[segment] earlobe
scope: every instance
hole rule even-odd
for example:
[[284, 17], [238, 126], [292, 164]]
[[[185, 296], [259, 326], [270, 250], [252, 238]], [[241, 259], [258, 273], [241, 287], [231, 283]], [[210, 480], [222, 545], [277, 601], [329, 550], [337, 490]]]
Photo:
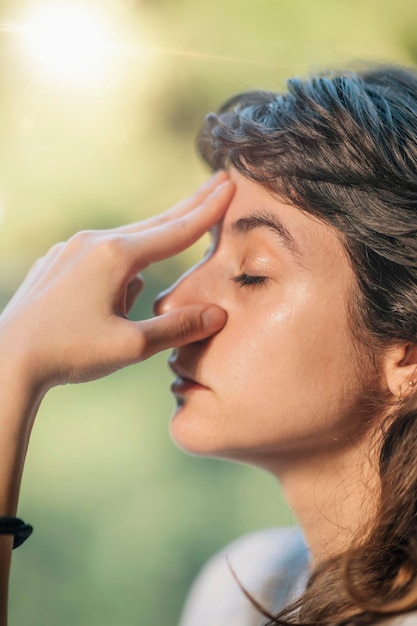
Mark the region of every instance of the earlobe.
[[409, 397], [417, 383], [417, 345], [411, 342], [404, 342], [388, 349], [384, 358], [384, 371], [386, 383], [389, 390], [394, 397], [401, 401]]

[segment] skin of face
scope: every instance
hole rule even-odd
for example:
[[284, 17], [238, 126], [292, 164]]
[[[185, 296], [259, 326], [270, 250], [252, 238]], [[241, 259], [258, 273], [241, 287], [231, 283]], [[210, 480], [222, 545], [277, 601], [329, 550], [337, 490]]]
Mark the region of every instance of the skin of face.
[[356, 443], [371, 423], [364, 395], [376, 386], [374, 369], [359, 347], [349, 324], [348, 303], [355, 285], [354, 276], [340, 237], [336, 230], [308, 214], [275, 198], [263, 187], [232, 170], [231, 175], [237, 189], [223, 221], [212, 232], [212, 246], [203, 260], [188, 272], [158, 299], [154, 310], [159, 314], [190, 303], [215, 303], [227, 312], [228, 318], [224, 328], [209, 339], [189, 344], [174, 351], [170, 358], [171, 366], [178, 377], [172, 386], [178, 405], [171, 424], [171, 434], [178, 446], [191, 453], [219, 457], [251, 463], [265, 467], [333, 451]]

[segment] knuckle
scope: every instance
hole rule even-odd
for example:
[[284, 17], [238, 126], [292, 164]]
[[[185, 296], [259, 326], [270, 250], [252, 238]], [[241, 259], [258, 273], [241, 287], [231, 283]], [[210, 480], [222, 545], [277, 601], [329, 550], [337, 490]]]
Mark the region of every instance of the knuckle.
[[100, 254], [110, 259], [119, 258], [122, 254], [124, 250], [124, 241], [122, 235], [116, 235], [107, 235], [98, 239], [97, 243], [97, 247], [100, 252]]
[[103, 231], [85, 230], [78, 233], [71, 238], [67, 244], [68, 250], [72, 253], [83, 253], [105, 260], [103, 261], [112, 262], [120, 257], [124, 250], [123, 235], [119, 234], [104, 234]]
[[136, 327], [135, 331], [135, 335], [129, 343], [129, 348], [132, 354], [131, 362], [139, 362], [145, 360], [149, 356], [150, 352], [150, 346], [151, 342], [147, 332], [143, 329], [138, 330]]
[[67, 242], [66, 247], [71, 250], [77, 251], [81, 249], [89, 246], [97, 235], [97, 232], [92, 230], [84, 230], [78, 232], [71, 237]]
[[195, 324], [193, 320], [183, 312], [179, 312], [177, 319], [177, 328], [178, 336], [182, 337], [186, 337], [192, 333], [195, 329]]
[[60, 242], [56, 243], [51, 247], [47, 253], [48, 256], [53, 256], [57, 254], [63, 249], [65, 245], [64, 242]]
[[186, 244], [193, 241], [193, 235], [192, 226], [190, 222], [190, 219], [188, 215], [182, 217], [177, 219], [175, 222], [176, 233], [179, 238]]

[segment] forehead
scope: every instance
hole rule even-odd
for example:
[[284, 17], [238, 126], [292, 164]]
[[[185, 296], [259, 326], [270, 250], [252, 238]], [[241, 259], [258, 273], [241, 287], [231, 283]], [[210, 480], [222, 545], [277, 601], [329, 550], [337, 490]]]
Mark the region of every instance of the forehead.
[[236, 186], [236, 192], [226, 213], [223, 224], [222, 231], [229, 236], [250, 237], [256, 231], [256, 237], [275, 238], [272, 229], [265, 228], [247, 229], [236, 228], [240, 221], [259, 216], [269, 215], [274, 216], [283, 229], [284, 235], [283, 240], [288, 235], [294, 242], [296, 249], [300, 253], [301, 261], [312, 271], [316, 271], [328, 275], [331, 268], [340, 276], [344, 274], [349, 281], [354, 277], [347, 254], [342, 241], [342, 236], [335, 228], [298, 208], [284, 202], [271, 195], [262, 185], [246, 178], [236, 171], [231, 169], [230, 174]]

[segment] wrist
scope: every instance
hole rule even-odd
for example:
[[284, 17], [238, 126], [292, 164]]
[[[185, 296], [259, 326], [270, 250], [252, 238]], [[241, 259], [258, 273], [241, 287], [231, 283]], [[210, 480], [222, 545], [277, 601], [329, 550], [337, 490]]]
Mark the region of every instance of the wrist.
[[29, 347], [12, 331], [7, 332], [7, 329], [2, 329], [0, 323], [0, 393], [3, 395], [9, 391], [22, 399], [28, 405], [39, 402], [45, 394], [48, 388], [46, 375], [43, 374], [39, 361]]

